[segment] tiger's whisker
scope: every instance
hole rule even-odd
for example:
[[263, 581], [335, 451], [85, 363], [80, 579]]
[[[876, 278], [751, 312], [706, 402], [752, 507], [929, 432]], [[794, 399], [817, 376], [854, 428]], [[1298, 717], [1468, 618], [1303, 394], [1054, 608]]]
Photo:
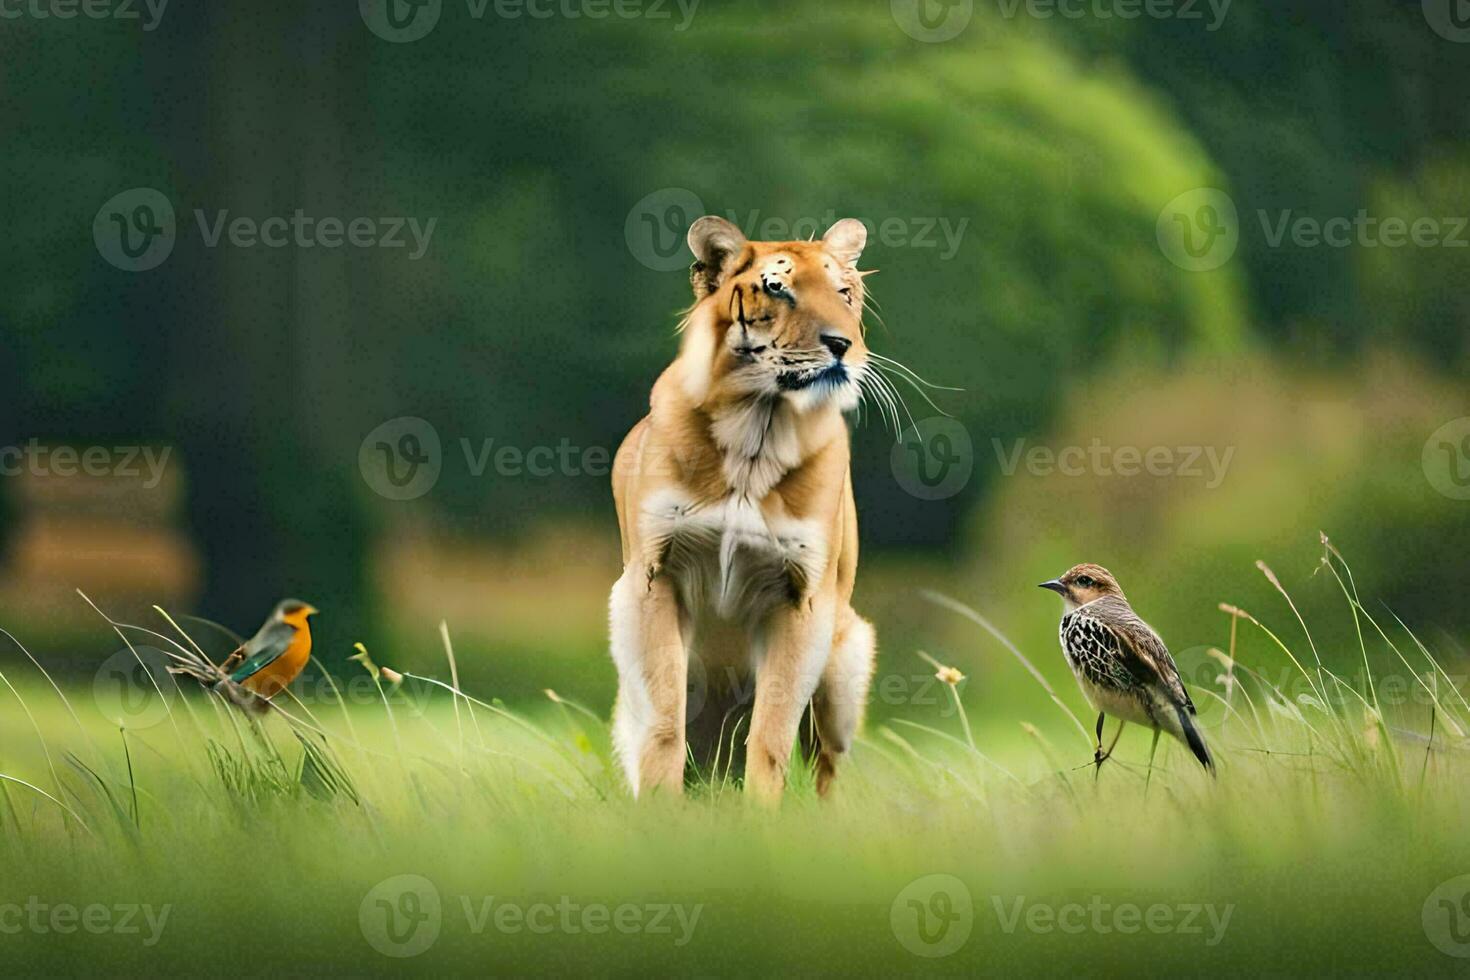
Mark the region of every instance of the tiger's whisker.
[[885, 428], [892, 426], [897, 440], [899, 430], [897, 420], [896, 409], [892, 404], [891, 399], [883, 389], [881, 380], [874, 371], [869, 371], [864, 374], [863, 380], [869, 383], [868, 392], [872, 395], [874, 403], [878, 406]]
[[905, 364], [885, 355], [870, 350], [868, 354], [886, 365], [898, 369], [907, 374], [914, 380], [933, 390], [941, 390], [957, 392], [964, 392], [963, 388], [940, 385], [930, 382]]
[[924, 400], [934, 411], [947, 418], [953, 418], [950, 414], [936, 404], [923, 388], [906, 375], [899, 372], [897, 377], [907, 382]]
[[902, 433], [902, 419], [898, 409], [902, 407], [902, 414], [908, 416], [910, 424], [916, 428], [917, 424], [901, 393], [879, 368], [874, 373], [877, 383], [894, 409], [895, 418], [899, 433]]

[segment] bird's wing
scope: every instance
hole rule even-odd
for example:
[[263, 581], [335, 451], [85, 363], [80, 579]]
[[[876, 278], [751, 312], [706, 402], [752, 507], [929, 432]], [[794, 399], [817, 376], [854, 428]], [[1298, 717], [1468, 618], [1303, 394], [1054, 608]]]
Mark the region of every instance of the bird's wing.
[[1130, 672], [1139, 680], [1151, 686], [1161, 687], [1173, 700], [1193, 714], [1196, 709], [1181, 681], [1177, 667], [1165, 644], [1153, 629], [1139, 617], [1124, 600], [1109, 596], [1089, 604], [1081, 610], [1105, 627], [1118, 640], [1119, 652]]
[[275, 623], [265, 626], [240, 649], [246, 655], [241, 663], [230, 675], [232, 680], [239, 684], [270, 664], [282, 655], [294, 637], [295, 629], [287, 623]]

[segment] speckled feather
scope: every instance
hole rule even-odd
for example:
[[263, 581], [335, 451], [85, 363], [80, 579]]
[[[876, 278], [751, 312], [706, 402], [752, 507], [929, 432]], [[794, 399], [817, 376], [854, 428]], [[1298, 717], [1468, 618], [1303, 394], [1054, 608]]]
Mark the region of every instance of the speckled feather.
[[1139, 697], [1147, 705], [1151, 699], [1143, 696], [1151, 690], [1193, 714], [1197, 712], [1180, 679], [1176, 665], [1163, 642], [1147, 623], [1135, 614], [1125, 599], [1117, 596], [1104, 596], [1065, 615], [1061, 620], [1060, 637], [1067, 660], [1074, 670], [1093, 684]]

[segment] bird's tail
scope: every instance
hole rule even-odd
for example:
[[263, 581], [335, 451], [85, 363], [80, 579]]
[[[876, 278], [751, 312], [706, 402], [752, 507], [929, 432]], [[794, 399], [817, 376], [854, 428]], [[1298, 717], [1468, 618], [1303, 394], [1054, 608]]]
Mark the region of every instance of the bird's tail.
[[168, 668], [169, 673], [178, 676], [189, 676], [207, 688], [212, 688], [226, 676], [215, 666], [191, 653], [187, 656], [169, 651], [173, 662]]
[[1184, 741], [1198, 760], [1213, 777], [1215, 774], [1215, 766], [1211, 755], [1190, 713], [1185, 707], [1176, 705], [1175, 709], [1182, 730]]
[[227, 673], [208, 659], [193, 651], [185, 649], [183, 653], [167, 651], [173, 663], [168, 667], [169, 674], [191, 677], [212, 693], [219, 695], [241, 709], [258, 713], [268, 707], [268, 703], [232, 680]]

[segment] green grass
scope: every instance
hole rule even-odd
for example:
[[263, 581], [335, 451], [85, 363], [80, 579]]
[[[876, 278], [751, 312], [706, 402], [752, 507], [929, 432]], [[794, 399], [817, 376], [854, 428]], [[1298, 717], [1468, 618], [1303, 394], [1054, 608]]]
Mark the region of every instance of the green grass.
[[[490, 698], [455, 697], [444, 677], [376, 686], [365, 670], [339, 703], [330, 693], [257, 720], [197, 692], [136, 701], [119, 728], [114, 700], [72, 684], [57, 692], [28, 660], [7, 660], [0, 701], [0, 964], [6, 973], [306, 973], [807, 974], [1273, 973], [1278, 974], [1464, 973], [1431, 942], [1470, 915], [1429, 897], [1445, 881], [1470, 872], [1470, 706], [1403, 627], [1357, 603], [1346, 568], [1329, 549], [1323, 571], [1340, 576], [1364, 662], [1396, 654], [1420, 698], [1385, 697], [1386, 672], [1349, 680], [1320, 665], [1304, 623], [1226, 619], [1216, 684], [1193, 689], [1221, 771], [1212, 781], [1180, 746], [1164, 743], [1152, 775], [1145, 769], [1148, 735], [1131, 730], [1097, 779], [1076, 693], [1065, 689], [1045, 717], [986, 717], [927, 707], [872, 724], [825, 802], [800, 768], [779, 812], [758, 810], [727, 780], [705, 778], [686, 799], [628, 800], [609, 755], [606, 724], [597, 713], [557, 698], [511, 710]], [[1231, 654], [1236, 636], [1275, 635], [1298, 683], [1287, 695]], [[414, 958], [389, 958], [386, 909], [397, 909], [404, 936], [427, 940], [408, 915], [432, 917], [438, 937]], [[98, 931], [55, 929], [50, 907], [68, 904], [94, 916]], [[995, 671], [1027, 672], [995, 637], [977, 626], [974, 644], [996, 657]], [[99, 906], [148, 906], [130, 920], [138, 933], [106, 931]], [[937, 948], [915, 939], [916, 909], [925, 909]], [[438, 897], [405, 895], [403, 874], [426, 880]], [[969, 938], [947, 957], [920, 957], [962, 936], [968, 916]], [[936, 893], [927, 875], [953, 876]]]

